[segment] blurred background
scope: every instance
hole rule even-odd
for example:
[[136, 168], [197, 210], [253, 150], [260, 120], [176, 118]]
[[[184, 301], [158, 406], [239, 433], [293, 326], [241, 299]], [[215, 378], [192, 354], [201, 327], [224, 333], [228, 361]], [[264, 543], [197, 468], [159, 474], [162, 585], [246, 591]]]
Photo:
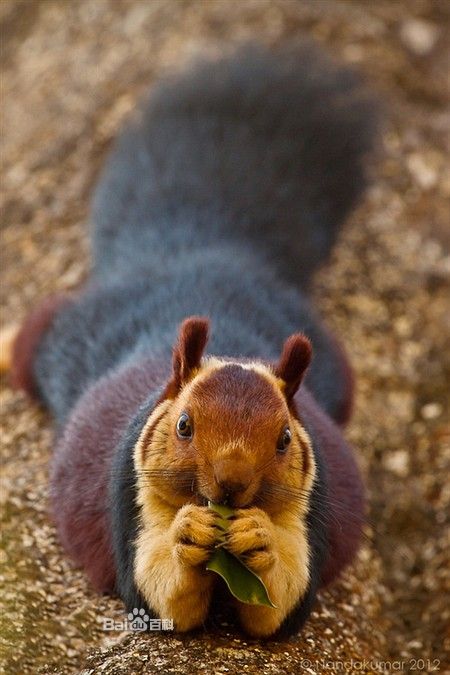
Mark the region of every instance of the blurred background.
[[305, 658], [405, 660], [407, 669], [430, 672], [439, 658], [441, 673], [449, 663], [449, 579], [450, 457], [448, 419], [449, 357], [449, 108], [449, 36], [450, 2], [444, 0], [76, 0], [1, 0], [0, 11], [2, 46], [2, 80], [1, 299], [3, 324], [20, 321], [45, 294], [79, 286], [89, 269], [87, 228], [89, 197], [106, 153], [123, 120], [155, 78], [182, 65], [199, 52], [219, 52], [223, 45], [255, 37], [271, 45], [306, 34], [315, 38], [339, 58], [359, 68], [386, 106], [386, 121], [381, 157], [365, 200], [349, 222], [330, 265], [316, 278], [315, 297], [325, 319], [347, 346], [358, 379], [355, 413], [347, 433], [366, 477], [371, 505], [365, 542], [357, 563], [333, 589], [325, 591], [301, 637], [284, 644], [255, 645], [223, 627], [216, 634], [185, 638], [103, 633], [99, 620], [103, 616], [121, 618], [121, 605], [114, 599], [97, 597], [62, 553], [47, 515], [47, 464], [52, 445], [52, 423], [46, 414], [2, 381], [2, 501], [1, 600], [2, 656], [5, 672], [106, 672], [237, 672], [301, 672]]

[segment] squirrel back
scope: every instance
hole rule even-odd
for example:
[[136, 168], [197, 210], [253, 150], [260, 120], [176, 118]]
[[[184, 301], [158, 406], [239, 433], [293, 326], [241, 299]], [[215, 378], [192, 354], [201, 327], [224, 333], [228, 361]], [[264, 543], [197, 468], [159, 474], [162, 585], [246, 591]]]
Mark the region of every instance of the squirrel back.
[[250, 44], [221, 59], [200, 62], [186, 72], [158, 83], [117, 140], [93, 199], [92, 228], [94, 263], [91, 282], [81, 297], [59, 314], [44, 338], [31, 375], [19, 375], [18, 381], [34, 379], [38, 392], [61, 423], [85, 389], [107, 371], [142, 353], [168, 358], [181, 320], [191, 315], [208, 315], [216, 328], [211, 341], [211, 353], [275, 359], [281, 343], [292, 333], [301, 330], [314, 342], [314, 359], [305, 381], [325, 410], [341, 424], [348, 418], [351, 376], [342, 351], [316, 314], [305, 291], [315, 269], [327, 256], [342, 222], [365, 185], [365, 162], [377, 125], [376, 106], [353, 72], [335, 65], [312, 44], [300, 43], [272, 51]]

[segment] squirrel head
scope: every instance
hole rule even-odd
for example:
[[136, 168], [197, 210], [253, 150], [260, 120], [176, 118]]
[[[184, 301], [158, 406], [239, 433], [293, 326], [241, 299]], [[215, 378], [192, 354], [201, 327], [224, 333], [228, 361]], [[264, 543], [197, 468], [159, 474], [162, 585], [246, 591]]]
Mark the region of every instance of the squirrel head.
[[142, 503], [156, 497], [178, 508], [188, 502], [200, 504], [208, 502], [226, 503], [235, 508], [257, 505], [273, 513], [296, 504], [298, 513], [307, 510], [307, 498], [314, 479], [315, 465], [309, 437], [301, 423], [294, 399], [311, 359], [312, 350], [309, 340], [302, 334], [291, 335], [285, 342], [276, 364], [202, 356], [208, 340], [209, 322], [203, 317], [190, 317], [182, 323], [173, 353], [172, 376], [159, 403], [154, 409], [142, 431], [135, 449], [135, 467], [140, 487], [139, 498]]

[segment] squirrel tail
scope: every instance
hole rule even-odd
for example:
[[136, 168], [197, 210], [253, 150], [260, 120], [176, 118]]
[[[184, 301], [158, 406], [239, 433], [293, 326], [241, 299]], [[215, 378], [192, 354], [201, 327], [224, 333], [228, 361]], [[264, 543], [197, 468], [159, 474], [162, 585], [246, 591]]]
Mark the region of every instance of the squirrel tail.
[[[351, 69], [337, 65], [316, 46], [306, 40], [272, 50], [253, 43], [239, 47], [231, 56], [197, 63], [184, 73], [164, 80], [155, 86], [135, 122], [126, 129], [116, 147], [94, 201], [94, 246], [97, 265], [116, 269], [123, 255], [123, 269], [136, 258], [136, 250], [146, 248], [144, 230], [159, 228], [157, 242], [174, 240], [173, 229], [177, 222], [195, 221], [199, 241], [247, 239], [279, 268], [283, 274], [297, 282], [307, 282], [315, 269], [328, 255], [343, 221], [365, 188], [367, 158], [373, 147], [378, 125], [377, 105]], [[134, 252], [126, 261], [130, 230], [134, 230]], [[107, 258], [116, 249], [116, 259]]]

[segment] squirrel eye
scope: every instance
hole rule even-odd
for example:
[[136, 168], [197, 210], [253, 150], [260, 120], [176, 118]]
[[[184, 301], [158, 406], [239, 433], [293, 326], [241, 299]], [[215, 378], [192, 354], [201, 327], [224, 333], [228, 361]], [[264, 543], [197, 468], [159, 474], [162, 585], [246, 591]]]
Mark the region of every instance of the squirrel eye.
[[193, 433], [192, 424], [189, 415], [186, 413], [182, 413], [178, 419], [176, 427], [177, 434], [179, 438], [184, 439], [188, 439], [192, 438]]
[[280, 436], [277, 445], [277, 452], [282, 453], [286, 452], [287, 448], [291, 442], [292, 436], [289, 427], [285, 427]]

